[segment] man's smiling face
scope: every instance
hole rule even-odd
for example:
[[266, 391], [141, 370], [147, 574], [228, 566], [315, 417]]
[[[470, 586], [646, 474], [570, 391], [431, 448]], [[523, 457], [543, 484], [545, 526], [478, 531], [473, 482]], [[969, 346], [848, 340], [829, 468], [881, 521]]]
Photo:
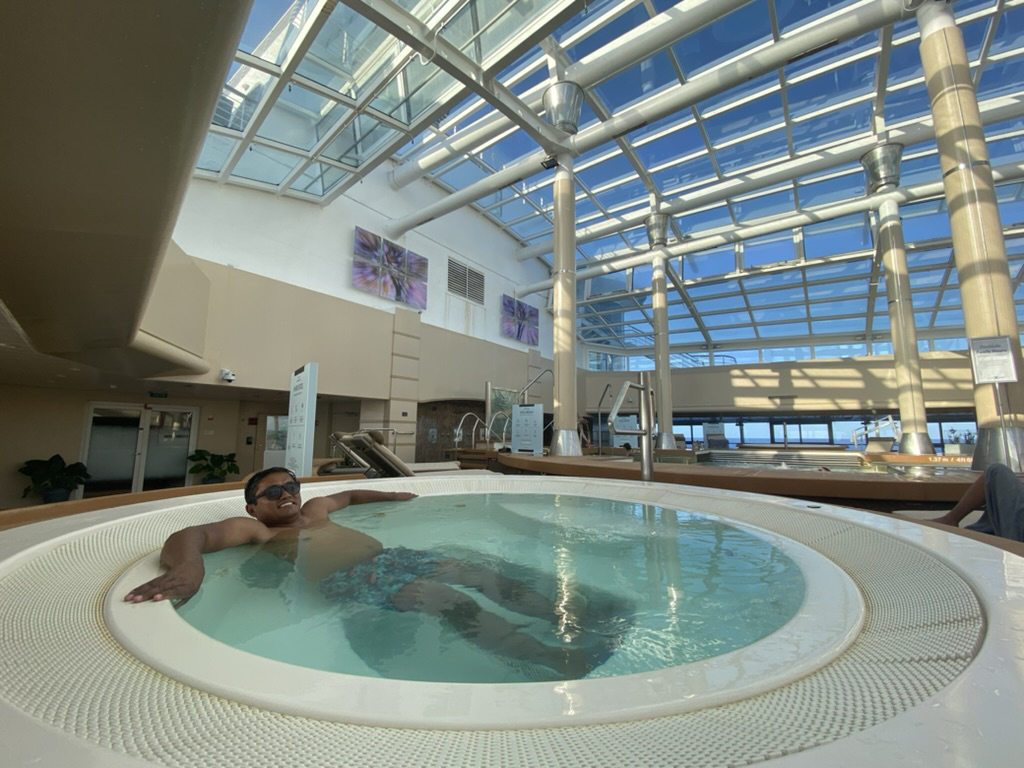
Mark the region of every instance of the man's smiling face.
[[269, 527], [278, 527], [293, 524], [301, 519], [301, 493], [299, 485], [291, 475], [286, 472], [274, 472], [261, 479], [255, 490], [255, 501], [247, 505], [248, 513]]

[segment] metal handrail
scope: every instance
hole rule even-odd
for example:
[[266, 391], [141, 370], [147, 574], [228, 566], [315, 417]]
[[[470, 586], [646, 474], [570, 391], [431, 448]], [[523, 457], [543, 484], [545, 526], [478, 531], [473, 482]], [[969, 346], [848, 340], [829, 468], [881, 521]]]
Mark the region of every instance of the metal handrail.
[[[652, 480], [653, 472], [653, 392], [650, 385], [650, 373], [646, 371], [639, 374], [639, 383], [626, 381], [621, 388], [608, 417], [608, 427], [611, 434], [635, 435], [640, 437], [641, 461], [641, 480], [648, 482]], [[630, 389], [636, 389], [640, 391], [640, 429], [617, 429], [614, 423]]]
[[611, 383], [605, 385], [605, 387], [599, 399], [597, 406], [598, 440], [598, 455], [602, 455], [602, 441], [601, 437], [604, 431], [600, 427], [601, 421], [600, 408], [606, 395], [611, 391]]
[[[472, 429], [475, 430], [477, 425], [487, 426], [481, 418], [476, 414], [472, 412], [468, 412], [464, 414], [455, 430], [454, 439], [456, 450], [460, 447], [463, 432], [462, 431], [463, 425], [466, 418], [471, 416], [477, 421], [473, 425]], [[475, 446], [475, 441], [471, 441], [471, 448]]]
[[530, 387], [534, 384], [546, 373], [550, 373], [553, 375], [552, 369], [545, 369], [538, 374], [521, 390], [517, 393], [517, 401], [523, 404], [527, 402], [523, 399]]
[[881, 430], [887, 427], [893, 430], [894, 441], [899, 441], [901, 436], [901, 431], [900, 426], [891, 415], [890, 415], [859, 428], [852, 430], [851, 437], [854, 448], [859, 448], [859, 437], [863, 435], [866, 443], [868, 435], [873, 432], [877, 436], [881, 437]]

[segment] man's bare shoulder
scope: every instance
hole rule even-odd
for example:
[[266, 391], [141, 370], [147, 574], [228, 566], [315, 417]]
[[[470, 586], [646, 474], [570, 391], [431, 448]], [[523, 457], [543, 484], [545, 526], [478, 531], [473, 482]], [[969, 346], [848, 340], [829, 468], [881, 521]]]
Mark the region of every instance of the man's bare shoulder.
[[215, 540], [222, 547], [244, 544], [265, 542], [274, 536], [274, 531], [261, 522], [251, 517], [237, 516], [200, 526], [209, 537]]

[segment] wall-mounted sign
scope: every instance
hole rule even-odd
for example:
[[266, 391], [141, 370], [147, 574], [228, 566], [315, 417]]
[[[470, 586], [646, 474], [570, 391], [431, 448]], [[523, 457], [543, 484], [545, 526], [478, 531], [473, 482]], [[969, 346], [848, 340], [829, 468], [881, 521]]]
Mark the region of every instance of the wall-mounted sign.
[[1010, 338], [1006, 336], [972, 338], [968, 340], [975, 384], [991, 383], [1016, 382], [1017, 376]]

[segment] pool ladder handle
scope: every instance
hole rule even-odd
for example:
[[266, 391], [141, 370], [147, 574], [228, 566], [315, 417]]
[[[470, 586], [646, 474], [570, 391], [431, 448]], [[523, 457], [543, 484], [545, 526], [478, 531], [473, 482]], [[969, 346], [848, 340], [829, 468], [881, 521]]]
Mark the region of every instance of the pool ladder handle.
[[[608, 415], [608, 428], [610, 434], [633, 435], [640, 437], [639, 441], [641, 465], [641, 480], [649, 483], [653, 476], [653, 393], [650, 383], [650, 371], [639, 372], [639, 382], [625, 381]], [[625, 401], [630, 389], [636, 389], [640, 391], [639, 413], [640, 417], [640, 429], [624, 429], [616, 428], [615, 421], [618, 417], [620, 409]]]

